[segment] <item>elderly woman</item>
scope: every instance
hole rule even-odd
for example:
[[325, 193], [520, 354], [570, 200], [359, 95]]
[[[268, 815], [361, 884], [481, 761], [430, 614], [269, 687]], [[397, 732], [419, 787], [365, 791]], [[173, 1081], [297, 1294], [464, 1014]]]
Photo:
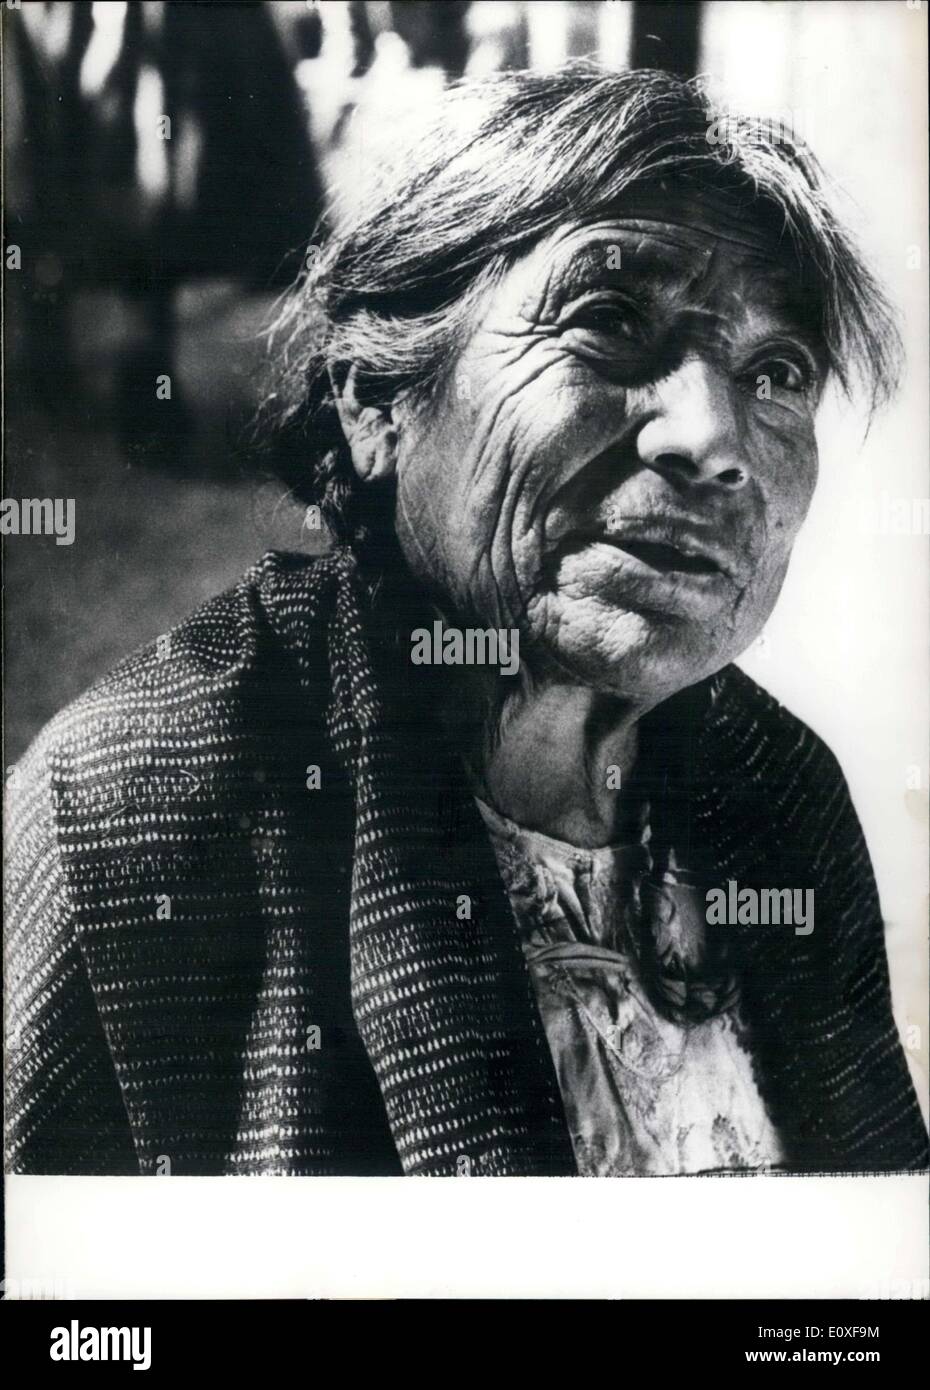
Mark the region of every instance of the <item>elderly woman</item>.
[[772, 613], [816, 480], [815, 414], [828, 377], [867, 386], [873, 403], [891, 389], [897, 339], [881, 293], [827, 206], [811, 156], [764, 133], [731, 141], [700, 89], [663, 74], [570, 68], [554, 75], [513, 74], [453, 90], [439, 102], [435, 123], [326, 242], [288, 303], [274, 347], [279, 380], [269, 407], [278, 462], [300, 499], [319, 508], [334, 542], [323, 556], [270, 553], [236, 586], [115, 670], [48, 726], [19, 768], [10, 865], [8, 1162], [13, 1171], [334, 1174], [676, 1174], [760, 1170], [910, 1170], [927, 1164], [927, 1140], [892, 1015], [881, 912], [867, 849], [840, 768], [822, 741], [733, 665]]

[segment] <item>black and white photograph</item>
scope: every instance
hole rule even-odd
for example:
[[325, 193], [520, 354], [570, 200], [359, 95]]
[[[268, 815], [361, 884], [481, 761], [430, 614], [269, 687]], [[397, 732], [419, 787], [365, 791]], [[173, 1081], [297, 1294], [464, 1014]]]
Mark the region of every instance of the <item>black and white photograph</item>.
[[[912, 0], [430, 0], [23, 2], [2, 5], [4, 220], [4, 1144], [10, 1224], [7, 1297], [21, 1279], [58, 1277], [27, 1245], [50, 1180], [122, 1179], [127, 1202], [263, 1193], [397, 1193], [370, 1180], [451, 1178], [442, 1201], [521, 1203], [524, 1186], [474, 1180], [600, 1178], [613, 1184], [536, 1184], [537, 1200], [673, 1204], [699, 1221], [711, 1202], [800, 1203], [803, 1192], [906, 1193], [912, 1212], [927, 1202], [929, 588], [926, 5]], [[928, 1298], [926, 1243], [886, 1218], [901, 1265], [879, 1258], [842, 1284], [795, 1270], [797, 1297]]]

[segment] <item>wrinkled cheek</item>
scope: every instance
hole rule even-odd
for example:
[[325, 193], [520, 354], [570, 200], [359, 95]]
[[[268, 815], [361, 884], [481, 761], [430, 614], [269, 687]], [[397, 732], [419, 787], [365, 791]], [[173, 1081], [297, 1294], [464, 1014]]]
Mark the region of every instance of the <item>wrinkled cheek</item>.
[[767, 529], [770, 541], [789, 549], [809, 510], [817, 483], [819, 461], [812, 419], [783, 422], [777, 427], [773, 423], [757, 424], [749, 439], [749, 450], [759, 483], [766, 498]]
[[459, 507], [447, 511], [443, 533], [437, 539], [446, 559], [445, 569], [451, 578], [452, 595], [459, 606], [478, 616], [486, 624], [496, 626], [514, 626], [525, 608], [523, 575], [533, 572], [536, 548], [533, 536], [522, 530], [519, 515], [519, 496], [512, 477], [498, 475], [494, 486], [482, 483], [459, 497]]
[[551, 489], [551, 475], [560, 462], [550, 454], [539, 452], [524, 460], [518, 456], [508, 470], [507, 483], [499, 502], [489, 549], [495, 580], [502, 600], [512, 618], [521, 616], [544, 583], [544, 560], [543, 527], [547, 486]]

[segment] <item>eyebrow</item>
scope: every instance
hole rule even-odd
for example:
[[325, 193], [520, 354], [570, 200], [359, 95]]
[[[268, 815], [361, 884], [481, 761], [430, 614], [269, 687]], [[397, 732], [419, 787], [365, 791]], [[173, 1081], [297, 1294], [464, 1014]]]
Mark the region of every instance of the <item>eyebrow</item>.
[[[644, 228], [628, 227], [588, 243], [574, 254], [560, 277], [559, 297], [564, 299], [590, 286], [617, 287], [636, 295], [648, 308], [657, 301], [660, 292], [670, 286], [683, 286], [706, 271], [713, 254], [713, 246], [701, 247], [669, 233], [659, 242]], [[795, 269], [747, 245], [744, 265], [758, 271], [753, 302], [784, 326], [784, 331], [800, 338], [826, 366], [830, 355], [822, 325], [822, 307], [818, 297]], [[619, 247], [621, 264], [617, 267], [608, 266], [608, 251]], [[630, 275], [629, 258], [635, 257], [635, 275]], [[683, 265], [681, 252], [688, 254]]]
[[[573, 254], [561, 282], [570, 289], [576, 288], [598, 274], [608, 283], [619, 284], [628, 270], [630, 257], [635, 257], [637, 280], [649, 286], [667, 284], [671, 280], [683, 281], [690, 277], [682, 271], [681, 253], [685, 252], [692, 260], [691, 273], [705, 268], [712, 253], [711, 247], [699, 248], [683, 239], [679, 241], [669, 237], [664, 245], [650, 239], [646, 231], [627, 228], [596, 242], [588, 242], [578, 251]], [[610, 252], [620, 250], [620, 267], [613, 267], [608, 264]]]

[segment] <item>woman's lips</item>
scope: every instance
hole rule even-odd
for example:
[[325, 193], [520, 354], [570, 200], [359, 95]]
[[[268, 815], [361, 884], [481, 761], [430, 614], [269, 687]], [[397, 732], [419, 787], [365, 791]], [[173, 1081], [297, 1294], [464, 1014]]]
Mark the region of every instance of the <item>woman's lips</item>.
[[644, 564], [662, 573], [721, 574], [720, 566], [708, 556], [698, 553], [687, 553], [670, 544], [652, 541], [619, 540], [604, 536], [602, 543], [613, 544]]
[[744, 587], [745, 564], [704, 530], [680, 519], [616, 520], [607, 528], [579, 529], [564, 535], [549, 558], [549, 585], [575, 598], [594, 597], [612, 607], [700, 622], [709, 621], [734, 601], [734, 590]]
[[688, 520], [675, 518], [629, 519], [608, 526], [570, 531], [557, 543], [557, 553], [561, 558], [590, 546], [612, 547], [635, 562], [638, 568], [660, 575], [718, 578], [735, 578], [739, 566], [732, 552], [720, 544], [710, 532]]

